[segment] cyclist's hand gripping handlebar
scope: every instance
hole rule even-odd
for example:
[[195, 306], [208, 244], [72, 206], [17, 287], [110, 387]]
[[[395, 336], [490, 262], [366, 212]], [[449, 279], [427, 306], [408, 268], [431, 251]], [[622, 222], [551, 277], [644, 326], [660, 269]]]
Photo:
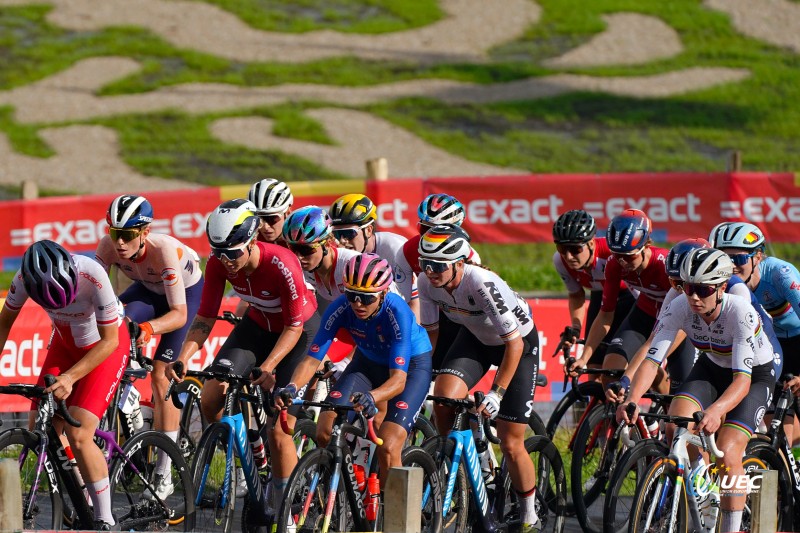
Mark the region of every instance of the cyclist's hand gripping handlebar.
[[[55, 409], [67, 423], [74, 427], [81, 427], [81, 422], [71, 416], [66, 405], [65, 400], [55, 400], [51, 392], [47, 396], [47, 401], [55, 402]], [[56, 377], [48, 373], [44, 378], [44, 385], [48, 388], [56, 382]]]
[[[178, 393], [175, 389], [176, 382], [174, 380], [170, 380], [170, 381], [165, 398], [165, 401], [170, 399], [175, 407], [179, 409], [183, 409], [183, 404], [180, 399]], [[179, 376], [183, 376], [185, 372], [184, 369], [184, 365], [182, 361], [176, 361], [173, 366], [173, 371]]]

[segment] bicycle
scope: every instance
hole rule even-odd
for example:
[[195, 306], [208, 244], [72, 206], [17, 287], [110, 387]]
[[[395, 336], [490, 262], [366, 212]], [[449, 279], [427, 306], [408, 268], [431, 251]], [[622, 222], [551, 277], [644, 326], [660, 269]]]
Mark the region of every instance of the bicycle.
[[[383, 441], [375, 434], [372, 418], [366, 419], [362, 413], [356, 413], [356, 423], [347, 422], [348, 416], [354, 410], [353, 406], [339, 405], [328, 402], [317, 402], [294, 399], [292, 404], [318, 408], [336, 413], [330, 442], [326, 447], [313, 450], [302, 457], [289, 478], [283, 504], [276, 520], [278, 533], [296, 532], [361, 531], [379, 530], [383, 519], [380, 510], [379, 494], [370, 494], [369, 486], [358, 479], [350, 446], [345, 436], [351, 435], [368, 440], [379, 447]], [[403, 465], [420, 467], [423, 471], [421, 522], [421, 531], [435, 533], [441, 530], [441, 493], [439, 487], [438, 469], [431, 456], [420, 447], [405, 447], [400, 458]], [[364, 502], [366, 496], [372, 496], [374, 518], [368, 518]], [[285, 409], [280, 412], [280, 421], [282, 429], [291, 435], [293, 429], [288, 426]]]
[[[234, 453], [238, 457], [248, 490], [242, 509], [241, 530], [253, 531], [266, 525], [266, 488], [269, 481], [269, 464], [260, 471], [256, 465], [248, 429], [249, 417], [235, 407], [245, 402], [253, 407], [256, 426], [253, 430], [264, 444], [267, 439], [266, 429], [268, 415], [260, 387], [254, 387], [254, 393], [248, 393], [242, 390], [262, 373], [258, 367], [252, 369], [250, 376], [243, 376], [217, 371], [187, 371], [185, 375], [205, 379], [214, 379], [228, 384], [225, 396], [223, 415], [220, 421], [210, 424], [203, 433], [200, 439], [192, 466], [192, 479], [197, 490], [195, 498], [197, 532], [221, 529], [229, 533], [233, 527], [236, 500], [234, 491], [237, 481], [237, 469], [234, 460]], [[171, 381], [168, 394], [177, 407], [181, 408]], [[175, 369], [176, 373], [183, 374], [183, 365], [178, 362]], [[308, 439], [316, 439], [313, 433], [302, 436]]]
[[[54, 397], [43, 387], [27, 384], [14, 384], [0, 387], [0, 394], [16, 394], [39, 402], [33, 431], [22, 428], [13, 428], [0, 433], [0, 456], [18, 458], [23, 494], [23, 519], [26, 529], [60, 529], [66, 525], [74, 529], [94, 529], [94, 514], [74, 460], [67, 451], [52, 423], [56, 412], [69, 424], [79, 428], [80, 423], [69, 414], [64, 401], [60, 401], [56, 410]], [[194, 507], [192, 486], [187, 466], [174, 442], [164, 435], [153, 431], [140, 432], [127, 441], [123, 447], [119, 446], [112, 433], [95, 430], [95, 436], [103, 439], [109, 452], [108, 457], [112, 512], [122, 530], [164, 530], [173, 525], [189, 532], [194, 526]], [[172, 466], [168, 474], [177, 481], [175, 491], [163, 499], [157, 494], [153, 475], [158, 456], [163, 453], [170, 457]], [[48, 374], [44, 379], [47, 387], [56, 380]]]
[[[454, 399], [436, 396], [428, 396], [431, 401], [455, 408], [455, 418], [451, 429], [447, 436], [437, 436], [424, 444], [423, 449], [436, 458], [440, 468], [440, 478], [446, 482], [442, 510], [443, 526], [448, 529], [452, 527], [458, 532], [469, 531], [479, 526], [488, 531], [517, 528], [522, 525], [516, 493], [513, 489], [505, 460], [501, 461], [499, 466], [494, 462], [485, 479], [482, 471], [478, 447], [493, 445], [501, 443], [492, 433], [489, 419], [478, 420], [474, 410], [483, 400], [483, 393], [477, 392], [474, 399]], [[551, 441], [543, 436], [533, 436], [525, 439], [525, 447], [537, 469], [536, 493], [536, 509], [540, 525], [540, 531], [560, 533], [564, 530], [566, 513], [566, 479], [560, 455]], [[474, 423], [476, 430], [471, 429]], [[494, 457], [493, 449], [490, 458]]]

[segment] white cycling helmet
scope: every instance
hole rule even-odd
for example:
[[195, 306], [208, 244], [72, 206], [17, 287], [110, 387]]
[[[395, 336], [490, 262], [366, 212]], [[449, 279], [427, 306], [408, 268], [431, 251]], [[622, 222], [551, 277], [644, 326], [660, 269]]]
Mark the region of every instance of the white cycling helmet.
[[732, 248], [748, 250], [755, 250], [763, 247], [765, 240], [763, 232], [756, 226], [752, 224], [744, 222], [725, 222], [714, 227], [709, 237], [709, 241], [713, 248]]
[[471, 251], [470, 242], [470, 237], [464, 229], [458, 226], [451, 224], [441, 224], [428, 229], [422, 236], [418, 245], [418, 250], [420, 258], [443, 262], [453, 262], [469, 257]]
[[722, 251], [712, 248], [698, 248], [688, 253], [681, 266], [680, 273], [681, 279], [686, 283], [708, 285], [716, 286], [728, 281], [733, 274], [733, 264], [729, 256]]
[[242, 199], [234, 199], [222, 203], [209, 215], [206, 226], [206, 232], [211, 248], [229, 249], [248, 243], [255, 238], [259, 225], [259, 220], [255, 213], [255, 207], [252, 202]]
[[257, 215], [270, 215], [283, 214], [292, 206], [293, 200], [293, 196], [289, 188], [284, 182], [273, 179], [263, 179], [252, 186], [248, 194], [248, 200], [252, 202], [255, 206]]

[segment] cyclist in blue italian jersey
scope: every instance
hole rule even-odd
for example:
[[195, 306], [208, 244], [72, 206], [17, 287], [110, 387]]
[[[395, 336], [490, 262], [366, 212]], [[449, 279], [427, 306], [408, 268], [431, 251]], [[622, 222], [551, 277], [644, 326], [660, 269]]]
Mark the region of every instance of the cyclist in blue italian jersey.
[[[365, 253], [351, 258], [346, 265], [344, 276], [344, 294], [333, 301], [326, 311], [308, 354], [295, 370], [290, 383], [285, 387], [275, 391], [275, 403], [281, 408], [286, 401], [296, 396], [309, 381], [332, 342], [337, 331], [342, 327], [350, 332], [356, 344], [354, 356], [329, 395], [328, 400], [341, 405], [351, 401], [369, 416], [384, 415], [377, 434], [385, 441], [378, 451], [382, 487], [390, 467], [401, 466], [401, 451], [416, 416], [427, 394], [431, 377], [431, 345], [425, 330], [417, 324], [414, 314], [402, 297], [388, 291], [394, 277], [389, 263], [375, 254]], [[335, 414], [328, 411], [320, 415], [318, 426], [318, 446], [325, 446], [329, 441]]]

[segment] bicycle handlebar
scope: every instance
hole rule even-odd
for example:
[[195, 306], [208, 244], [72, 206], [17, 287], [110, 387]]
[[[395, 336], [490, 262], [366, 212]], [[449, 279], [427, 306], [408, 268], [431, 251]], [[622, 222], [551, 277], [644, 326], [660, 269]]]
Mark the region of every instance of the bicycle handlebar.
[[560, 352], [564, 351], [565, 358], [569, 357], [570, 347], [565, 345], [568, 342], [573, 343], [572, 339], [577, 339], [575, 343], [580, 343], [583, 341], [578, 338], [580, 334], [580, 329], [572, 326], [566, 326], [562, 333], [560, 335], [560, 341], [551, 357], [556, 357]]
[[[304, 400], [300, 398], [295, 398], [291, 401], [293, 405], [300, 405], [308, 407], [318, 407], [327, 411], [344, 412], [355, 411], [355, 407], [351, 405], [340, 405], [329, 402], [319, 402]], [[361, 411], [356, 411], [358, 417], [365, 422], [366, 434], [358, 435], [364, 438], [368, 438], [374, 443], [379, 446], [383, 445], [383, 439], [377, 436], [374, 427], [374, 417], [366, 417]], [[280, 410], [279, 418], [281, 428], [287, 435], [293, 435], [294, 431], [288, 424], [288, 415], [287, 408], [285, 407]]]
[[[674, 424], [679, 427], [687, 428], [689, 423], [698, 423], [703, 419], [704, 413], [701, 411], [695, 411], [691, 417], [673, 415], [657, 413], [648, 413], [646, 417], [663, 420], [666, 422]], [[703, 432], [698, 433], [703, 448], [710, 451], [718, 458], [724, 457], [724, 453], [717, 447], [714, 434], [707, 434]], [[630, 418], [635, 411], [637, 406], [633, 402], [629, 402], [626, 407], [626, 412]]]
[[[189, 376], [215, 380], [228, 383], [249, 383], [261, 376], [263, 372], [260, 367], [255, 367], [251, 369], [250, 376], [243, 376], [226, 372], [203, 370], [189, 370], [184, 372], [184, 366], [181, 361], [177, 361], [173, 367], [174, 372], [180, 376]], [[183, 404], [180, 399], [178, 393], [175, 389], [176, 381], [171, 379], [164, 400], [171, 400], [174, 406], [179, 409], [183, 409]], [[259, 385], [253, 393], [260, 405], [264, 405], [263, 400], [263, 393]]]
[[6, 386], [0, 386], [0, 394], [10, 394], [19, 395], [31, 399], [44, 399], [53, 406], [53, 411], [58, 413], [67, 423], [74, 427], [81, 427], [82, 423], [70, 415], [65, 400], [56, 400], [51, 393], [46, 393], [45, 390], [54, 384], [56, 380], [55, 376], [47, 373], [44, 377], [45, 387], [29, 384], [10, 384]]
[[[440, 396], [427, 395], [427, 400], [443, 405], [467, 411], [472, 409], [476, 409], [482, 402], [485, 394], [477, 390], [474, 395], [474, 400], [470, 400], [469, 398], [457, 399]], [[496, 444], [500, 444], [500, 439], [495, 436], [491, 430], [491, 418], [481, 416], [482, 420], [479, 421], [482, 425], [483, 432], [489, 442]]]
[[217, 320], [223, 320], [228, 322], [234, 326], [241, 322], [242, 318], [236, 315], [233, 312], [225, 310], [227, 311], [223, 311], [222, 315], [216, 317]]

